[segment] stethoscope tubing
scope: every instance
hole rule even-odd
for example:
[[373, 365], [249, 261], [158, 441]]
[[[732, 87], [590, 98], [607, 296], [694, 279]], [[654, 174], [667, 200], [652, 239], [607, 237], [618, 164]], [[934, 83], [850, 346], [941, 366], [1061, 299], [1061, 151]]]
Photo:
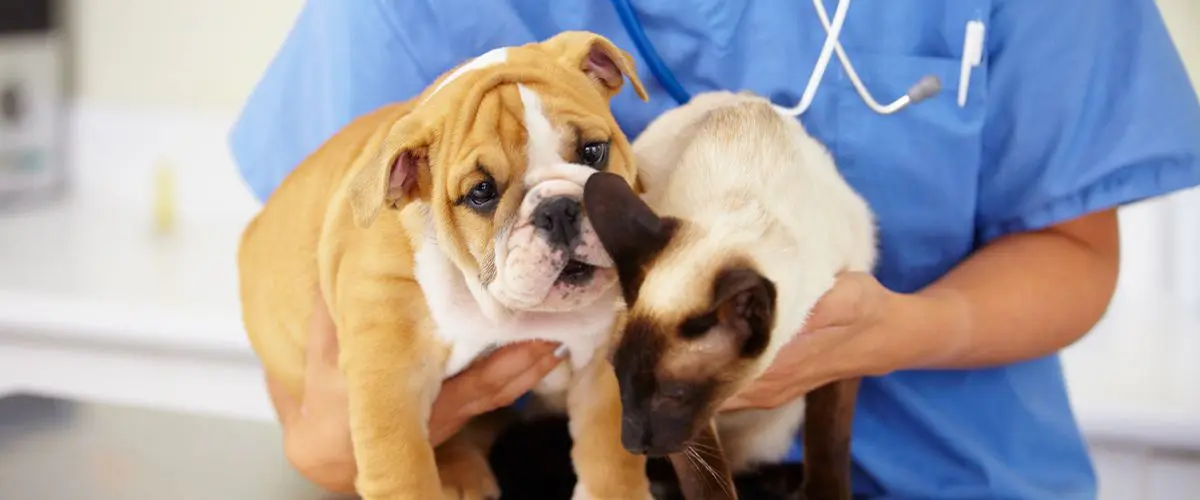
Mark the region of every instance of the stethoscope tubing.
[[686, 104], [690, 100], [691, 96], [676, 79], [659, 55], [653, 45], [647, 37], [644, 29], [636, 15], [629, 0], [611, 0], [626, 31], [630, 37], [652, 73], [667, 93], [680, 105]]
[[[933, 75], [925, 75], [909, 89], [907, 93], [887, 105], [879, 104], [861, 82], [838, 38], [851, 0], [839, 0], [834, 18], [830, 21], [821, 0], [813, 0], [814, 8], [827, 35], [818, 60], [799, 103], [789, 108], [776, 106], [780, 111], [792, 116], [799, 116], [807, 110], [824, 75], [832, 53], [836, 53], [841, 64], [855, 89], [866, 105], [879, 114], [888, 115], [940, 92], [941, 86], [940, 79]], [[652, 73], [663, 88], [681, 106], [690, 101], [691, 95], [686, 91], [660, 56], [648, 38], [629, 0], [610, 0], [625, 29]], [[978, 49], [982, 42], [982, 24], [974, 26], [969, 22], [967, 43], [974, 43], [968, 47]], [[979, 64], [968, 60], [967, 55], [977, 52], [964, 49], [964, 69], [969, 64]], [[972, 28], [979, 32], [970, 37]], [[964, 98], [960, 95], [960, 107]]]

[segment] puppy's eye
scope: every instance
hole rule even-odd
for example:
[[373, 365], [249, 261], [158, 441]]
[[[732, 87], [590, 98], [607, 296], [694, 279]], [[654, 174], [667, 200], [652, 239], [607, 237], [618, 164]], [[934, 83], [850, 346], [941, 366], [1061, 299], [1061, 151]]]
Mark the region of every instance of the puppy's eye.
[[472, 187], [464, 199], [471, 208], [482, 211], [491, 209], [500, 196], [494, 182], [489, 180], [484, 180]]
[[584, 145], [580, 148], [579, 154], [580, 162], [585, 165], [592, 167], [598, 170], [603, 170], [607, 165], [609, 146], [609, 142], [592, 142]]

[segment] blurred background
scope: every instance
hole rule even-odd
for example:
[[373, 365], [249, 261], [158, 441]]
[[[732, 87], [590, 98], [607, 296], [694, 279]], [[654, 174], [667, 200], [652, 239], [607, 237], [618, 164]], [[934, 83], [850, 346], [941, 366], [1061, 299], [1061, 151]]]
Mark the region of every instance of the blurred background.
[[[0, 0], [0, 395], [35, 394], [208, 418], [260, 423], [272, 433], [273, 414], [240, 324], [233, 259], [239, 230], [257, 208], [228, 154], [225, 138], [239, 108], [286, 33], [303, 0], [78, 0], [61, 3], [46, 27], [35, 21], [23, 29], [14, 12], [29, 12], [34, 0]], [[1192, 499], [1200, 489], [1200, 260], [1200, 194], [1194, 190], [1122, 209], [1123, 269], [1117, 296], [1101, 326], [1063, 355], [1075, 410], [1095, 454], [1103, 499]], [[1200, 83], [1200, 4], [1193, 0], [1158, 0], [1165, 19], [1195, 81]], [[0, 409], [0, 484], [20, 442], [4, 439]]]

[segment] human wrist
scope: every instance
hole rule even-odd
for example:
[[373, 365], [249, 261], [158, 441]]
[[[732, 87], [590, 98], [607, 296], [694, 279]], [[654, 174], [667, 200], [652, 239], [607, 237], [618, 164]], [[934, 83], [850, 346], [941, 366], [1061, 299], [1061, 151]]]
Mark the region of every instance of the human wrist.
[[883, 358], [874, 371], [881, 375], [899, 370], [935, 368], [948, 362], [958, 356], [968, 343], [970, 328], [970, 316], [968, 302], [960, 293], [950, 290], [925, 290], [915, 293], [904, 293], [890, 292], [884, 301], [882, 319], [876, 327], [880, 334], [877, 338], [880, 343]]
[[907, 334], [911, 337], [914, 351], [906, 368], [913, 369], [937, 369], [953, 363], [968, 347], [970, 343], [972, 317], [970, 303], [961, 292], [951, 289], [934, 289], [925, 290], [909, 295], [912, 299]]

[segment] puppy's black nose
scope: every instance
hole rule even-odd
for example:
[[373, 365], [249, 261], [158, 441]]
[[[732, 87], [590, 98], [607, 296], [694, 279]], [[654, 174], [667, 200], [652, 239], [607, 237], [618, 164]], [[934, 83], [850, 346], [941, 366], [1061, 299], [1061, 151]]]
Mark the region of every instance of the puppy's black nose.
[[582, 214], [582, 208], [578, 200], [567, 197], [556, 197], [543, 202], [535, 210], [532, 219], [534, 226], [545, 232], [545, 237], [549, 243], [555, 246], [568, 247], [579, 238]]

